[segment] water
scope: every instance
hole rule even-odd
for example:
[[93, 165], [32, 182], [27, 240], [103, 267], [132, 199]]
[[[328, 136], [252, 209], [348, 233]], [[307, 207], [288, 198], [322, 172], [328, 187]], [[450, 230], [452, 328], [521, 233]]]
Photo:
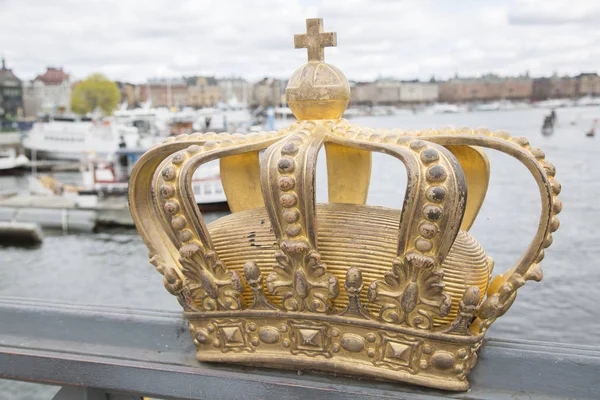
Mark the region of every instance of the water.
[[[597, 258], [600, 253], [600, 186], [593, 172], [600, 152], [599, 138], [586, 138], [584, 132], [589, 129], [593, 116], [600, 117], [600, 108], [558, 109], [558, 126], [553, 137], [543, 137], [540, 133], [541, 122], [548, 111], [535, 109], [502, 112], [360, 118], [353, 121], [364, 126], [411, 129], [448, 126], [466, 126], [508, 130], [512, 135], [528, 137], [534, 146], [541, 147], [557, 170], [557, 179], [564, 186], [560, 196], [565, 210], [560, 214], [561, 228], [554, 234], [554, 243], [547, 251], [543, 264], [545, 278], [541, 283], [530, 282], [520, 290], [517, 300], [508, 313], [497, 321], [487, 336], [583, 344], [600, 346], [600, 322], [595, 303], [600, 290], [597, 286], [600, 279]], [[42, 246], [36, 249], [0, 248], [0, 296], [28, 297], [82, 304], [102, 304], [170, 310], [180, 310], [180, 305], [163, 289], [161, 277], [147, 261], [148, 250], [134, 231], [118, 230], [106, 233], [48, 237]], [[471, 231], [496, 263], [495, 273], [503, 272], [512, 266], [526, 249], [537, 228], [540, 208], [537, 189], [527, 170], [511, 157], [489, 151], [492, 173], [488, 194], [477, 221]], [[374, 157], [372, 185], [367, 204], [399, 207], [404, 196], [405, 171], [397, 160], [379, 154]], [[39, 397], [24, 393], [23, 384], [0, 383], [0, 398], [49, 398], [47, 394]], [[324, 160], [320, 160], [318, 167], [317, 201], [326, 201], [326, 177]], [[22, 179], [0, 178], [0, 186], [24, 185]]]

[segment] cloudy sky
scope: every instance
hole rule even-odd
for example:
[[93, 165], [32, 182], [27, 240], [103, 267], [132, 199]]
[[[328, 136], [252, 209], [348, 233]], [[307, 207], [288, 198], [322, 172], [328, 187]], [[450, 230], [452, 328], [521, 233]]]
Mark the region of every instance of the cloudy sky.
[[287, 77], [307, 59], [305, 50], [293, 50], [293, 34], [304, 32], [306, 17], [323, 17], [326, 31], [338, 32], [338, 48], [326, 50], [326, 60], [342, 69], [351, 80], [366, 80], [381, 76], [428, 79], [432, 76], [446, 78], [458, 73], [462, 75], [479, 75], [491, 71], [502, 75], [528, 72], [535, 77], [551, 73], [574, 74], [584, 71], [600, 72], [600, 0], [463, 0], [459, 1], [399, 0], [124, 0], [0, 0], [0, 52], [21, 79], [32, 79], [48, 65], [62, 66], [78, 79], [94, 72], [101, 72], [113, 79], [142, 82], [148, 78], [200, 74], [223, 76], [243, 76], [252, 80], [267, 76]]

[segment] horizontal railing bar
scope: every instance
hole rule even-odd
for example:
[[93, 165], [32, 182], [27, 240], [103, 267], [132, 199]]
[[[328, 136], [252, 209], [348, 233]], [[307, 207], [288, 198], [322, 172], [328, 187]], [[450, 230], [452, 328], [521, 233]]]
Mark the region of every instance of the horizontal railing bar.
[[517, 393], [535, 398], [595, 398], [600, 391], [600, 350], [591, 346], [498, 339], [488, 339], [480, 353], [480, 361], [469, 377], [473, 387], [470, 392], [453, 394], [394, 383], [363, 380], [310, 373], [299, 376], [293, 372], [197, 362], [194, 357], [195, 349], [186, 324], [179, 312], [133, 309], [121, 307], [64, 304], [59, 302], [38, 303], [34, 300], [0, 297], [0, 377], [74, 386], [85, 386], [165, 398], [230, 398], [234, 399], [271, 398], [321, 398], [329, 400], [346, 398], [383, 399], [392, 398], [429, 399], [442, 398], [495, 399]]
[[76, 304], [59, 301], [54, 301], [42, 299], [0, 296], [0, 304], [4, 304], [10, 306], [31, 306], [37, 309], [47, 308], [52, 309], [59, 308], [62, 310], [67, 310], [69, 309], [85, 311], [99, 311], [107, 313], [117, 313], [122, 312], [129, 313], [133, 310], [137, 314], [154, 314], [168, 316], [172, 316], [175, 318], [181, 318], [182, 312], [178, 311], [139, 307], [132, 308], [127, 306], [96, 304], [84, 304], [86, 303]]

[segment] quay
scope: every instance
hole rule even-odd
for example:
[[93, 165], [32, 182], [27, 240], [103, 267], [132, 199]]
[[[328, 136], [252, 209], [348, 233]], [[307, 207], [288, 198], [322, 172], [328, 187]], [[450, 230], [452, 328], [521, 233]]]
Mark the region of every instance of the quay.
[[600, 349], [580, 345], [488, 339], [480, 352], [480, 360], [470, 375], [471, 389], [465, 393], [446, 392], [402, 384], [313, 373], [299, 374], [295, 372], [220, 364], [200, 363], [194, 359], [195, 349], [186, 323], [180, 313], [116, 307], [75, 305], [56, 302], [0, 297], [0, 378], [28, 381], [63, 386], [53, 399], [139, 399], [143, 396], [174, 399], [383, 399], [401, 399], [430, 400], [446, 398], [455, 399], [597, 399], [600, 391]]
[[0, 222], [0, 241], [4, 244], [16, 244], [28, 246], [39, 244], [43, 241], [43, 234], [39, 225], [34, 223], [20, 222]]

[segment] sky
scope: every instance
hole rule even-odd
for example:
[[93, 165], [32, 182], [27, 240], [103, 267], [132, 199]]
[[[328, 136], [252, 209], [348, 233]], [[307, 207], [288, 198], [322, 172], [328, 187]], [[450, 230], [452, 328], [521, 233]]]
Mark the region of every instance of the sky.
[[515, 75], [527, 72], [532, 76], [575, 74], [582, 72], [600, 72], [600, 0], [462, 0], [458, 1], [434, 0], [171, 0], [0, 0], [0, 54], [6, 58], [8, 66], [23, 80], [34, 78], [49, 66], [61, 66], [77, 80], [97, 71], [112, 79], [141, 83], [152, 77], [179, 77], [183, 75], [240, 76], [254, 81], [267, 76], [286, 78], [306, 61], [306, 50], [293, 49], [293, 34], [305, 32], [305, 18], [323, 17], [325, 31], [337, 31], [338, 47], [325, 49], [325, 60], [341, 69], [350, 80], [371, 80], [380, 76], [404, 79], [445, 79], [455, 75], [478, 76], [490, 72], [502, 75]]

